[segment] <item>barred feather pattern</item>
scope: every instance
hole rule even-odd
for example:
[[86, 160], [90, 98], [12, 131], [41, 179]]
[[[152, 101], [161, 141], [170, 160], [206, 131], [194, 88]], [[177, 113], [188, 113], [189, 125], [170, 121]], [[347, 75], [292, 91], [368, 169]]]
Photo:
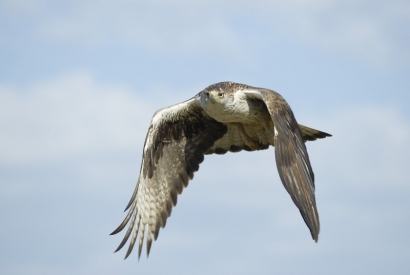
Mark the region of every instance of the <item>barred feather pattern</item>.
[[158, 111], [154, 116], [149, 129], [145, 143], [140, 176], [135, 190], [128, 206], [130, 211], [122, 223], [112, 234], [118, 234], [129, 222], [129, 227], [122, 241], [116, 251], [120, 250], [131, 236], [129, 247], [125, 259], [131, 254], [139, 234], [138, 251], [138, 258], [141, 254], [144, 239], [146, 239], [147, 256], [149, 254], [153, 239], [157, 239], [160, 229], [165, 227], [167, 219], [171, 215], [172, 207], [176, 205], [178, 196], [188, 184], [204, 159], [204, 153], [213, 145], [214, 141], [222, 137], [227, 132], [227, 127], [206, 115], [197, 105], [195, 99]]

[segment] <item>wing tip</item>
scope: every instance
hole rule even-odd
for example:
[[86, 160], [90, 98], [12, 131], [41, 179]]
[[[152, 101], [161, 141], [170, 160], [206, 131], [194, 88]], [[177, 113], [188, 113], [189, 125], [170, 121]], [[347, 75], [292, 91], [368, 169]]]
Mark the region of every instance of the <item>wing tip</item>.
[[108, 235], [114, 235], [122, 231], [123, 227], [121, 225], [118, 227], [111, 233]]
[[320, 225], [318, 220], [314, 221], [313, 222], [313, 226], [307, 222], [305, 221], [308, 226], [309, 227], [312, 238], [315, 242], [316, 243], [318, 242], [320, 229]]

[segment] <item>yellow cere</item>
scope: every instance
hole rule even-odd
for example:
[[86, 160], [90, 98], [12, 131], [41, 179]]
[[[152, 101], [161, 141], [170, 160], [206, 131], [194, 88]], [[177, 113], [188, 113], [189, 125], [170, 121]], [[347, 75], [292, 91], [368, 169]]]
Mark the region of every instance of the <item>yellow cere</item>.
[[220, 101], [220, 97], [218, 96], [218, 92], [216, 91], [212, 91], [208, 94], [210, 94], [210, 96], [214, 102], [218, 102]]

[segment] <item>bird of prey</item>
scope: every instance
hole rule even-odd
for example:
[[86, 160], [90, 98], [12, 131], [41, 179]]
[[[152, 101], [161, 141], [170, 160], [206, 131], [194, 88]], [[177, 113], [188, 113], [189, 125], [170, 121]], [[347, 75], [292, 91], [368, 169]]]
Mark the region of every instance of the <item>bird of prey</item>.
[[157, 239], [160, 228], [164, 228], [173, 206], [177, 204], [177, 197], [188, 184], [203, 161], [206, 154], [224, 154], [228, 152], [251, 151], [268, 149], [270, 145], [275, 147], [276, 165], [282, 182], [301, 214], [310, 231], [312, 237], [317, 243], [320, 226], [315, 199], [314, 175], [304, 142], [332, 135], [298, 124], [290, 107], [281, 95], [271, 90], [230, 82], [221, 82], [208, 87], [187, 101], [159, 110], [153, 115], [144, 144], [140, 175], [134, 192], [125, 210], [129, 209], [127, 216], [120, 225], [111, 235], [118, 233], [129, 223], [128, 229], [116, 252], [122, 248], [131, 235], [129, 247], [125, 257], [129, 257], [139, 234], [139, 247], [138, 258], [140, 257], [145, 234], [148, 256], [151, 248], [152, 241]]

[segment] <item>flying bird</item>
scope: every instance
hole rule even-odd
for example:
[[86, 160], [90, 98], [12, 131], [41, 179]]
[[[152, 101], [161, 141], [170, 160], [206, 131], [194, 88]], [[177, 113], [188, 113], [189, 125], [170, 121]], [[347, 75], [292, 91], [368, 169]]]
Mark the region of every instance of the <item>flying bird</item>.
[[207, 154], [223, 154], [227, 152], [252, 151], [268, 149], [270, 145], [275, 147], [276, 165], [282, 182], [301, 214], [310, 231], [312, 237], [317, 243], [320, 227], [315, 198], [314, 175], [304, 142], [332, 136], [330, 134], [298, 124], [290, 107], [281, 95], [271, 90], [230, 82], [221, 82], [208, 87], [187, 101], [159, 110], [153, 115], [145, 140], [139, 179], [132, 196], [125, 210], [129, 210], [123, 222], [111, 235], [119, 233], [129, 223], [128, 229], [116, 252], [122, 248], [131, 236], [129, 247], [125, 259], [131, 254], [139, 234], [139, 246], [138, 257], [139, 259], [145, 237], [148, 256], [153, 240], [157, 239], [160, 228], [164, 228], [173, 208], [177, 203], [177, 197], [187, 186]]

